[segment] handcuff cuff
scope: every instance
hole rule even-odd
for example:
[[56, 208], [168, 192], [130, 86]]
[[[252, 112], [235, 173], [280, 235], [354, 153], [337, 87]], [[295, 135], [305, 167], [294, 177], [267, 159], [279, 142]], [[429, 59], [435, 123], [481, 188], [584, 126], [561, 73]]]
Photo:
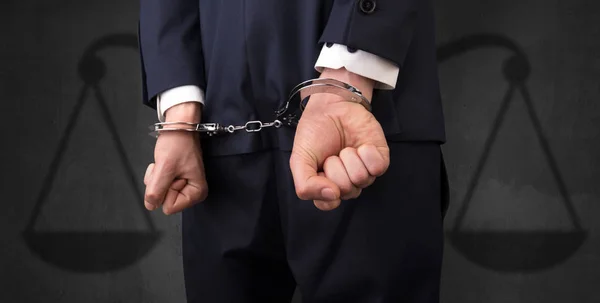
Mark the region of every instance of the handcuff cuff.
[[[370, 103], [356, 87], [338, 80], [327, 78], [321, 78], [304, 81], [293, 88], [285, 104], [279, 109], [275, 111], [276, 118], [270, 122], [263, 122], [259, 120], [254, 120], [248, 121], [243, 125], [231, 125], [225, 126], [218, 123], [200, 123], [178, 122], [162, 122], [156, 123], [149, 128], [154, 131], [150, 135], [157, 137], [161, 132], [168, 131], [182, 131], [197, 132], [203, 135], [212, 136], [231, 133], [238, 131], [244, 130], [249, 133], [254, 132], [258, 132], [269, 127], [280, 128], [281, 126], [296, 127], [311, 95], [321, 93], [326, 93], [338, 95], [347, 101], [358, 103], [371, 112], [371, 107]], [[299, 106], [297, 110], [290, 113], [290, 104], [295, 102], [298, 99]], [[168, 127], [172, 125], [187, 125], [187, 128], [173, 127]]]

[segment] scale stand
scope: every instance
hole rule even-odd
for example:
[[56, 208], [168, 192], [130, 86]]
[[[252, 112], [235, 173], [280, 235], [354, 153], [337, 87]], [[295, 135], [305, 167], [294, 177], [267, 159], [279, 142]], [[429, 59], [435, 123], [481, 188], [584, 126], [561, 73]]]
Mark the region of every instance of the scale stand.
[[[504, 47], [516, 53], [505, 62], [503, 72], [505, 77], [510, 84], [496, 117], [491, 131], [485, 143], [484, 148], [459, 211], [452, 230], [447, 233], [451, 243], [459, 252], [472, 262], [486, 268], [499, 272], [532, 272], [547, 269], [562, 263], [574, 254], [586, 240], [588, 232], [583, 230], [564, 181], [560, 173], [556, 160], [544, 135], [530, 95], [525, 83], [530, 73], [530, 65], [525, 54], [510, 40], [504, 37], [496, 35], [473, 35], [438, 48], [438, 60], [442, 61], [470, 50], [483, 47]], [[564, 205], [573, 226], [573, 231], [492, 231], [465, 231], [461, 229], [463, 223], [474, 193], [501, 125], [515, 93], [521, 93], [538, 139], [557, 185]]]
[[[160, 239], [160, 233], [156, 228], [148, 213], [142, 205], [143, 195], [139, 189], [135, 171], [127, 158], [124, 146], [119, 136], [116, 125], [110, 113], [109, 108], [99, 87], [100, 82], [106, 73], [106, 67], [101, 58], [96, 56], [97, 52], [108, 47], [124, 47], [137, 49], [137, 36], [128, 34], [117, 34], [103, 37], [88, 47], [78, 65], [79, 76], [86, 82], [79, 95], [78, 100], [72, 113], [69, 118], [66, 130], [59, 142], [58, 148], [55, 153], [48, 172], [45, 178], [32, 213], [23, 235], [28, 247], [43, 260], [60, 268], [74, 272], [97, 273], [119, 270], [135, 263], [147, 254]], [[90, 91], [98, 102], [103, 119], [117, 148], [121, 164], [124, 169], [136, 198], [134, 202], [139, 208], [148, 227], [148, 231], [57, 231], [47, 232], [35, 230], [35, 223], [40, 213], [47, 196], [51, 192], [56, 173], [62, 162], [64, 153], [69, 145], [69, 140], [74, 129], [82, 108]]]

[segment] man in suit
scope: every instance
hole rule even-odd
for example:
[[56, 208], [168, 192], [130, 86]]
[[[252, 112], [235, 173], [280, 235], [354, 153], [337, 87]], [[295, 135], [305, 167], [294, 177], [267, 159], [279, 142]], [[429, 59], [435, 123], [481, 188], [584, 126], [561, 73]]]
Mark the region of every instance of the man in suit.
[[248, 121], [271, 122], [296, 84], [314, 78], [336, 79], [357, 88], [371, 104], [372, 110], [334, 94], [312, 94], [296, 127], [266, 128], [256, 132], [241, 131], [214, 137], [199, 137], [195, 132], [177, 131], [160, 133], [155, 146], [155, 163], [149, 165], [144, 180], [146, 185], [145, 206], [150, 210], [161, 208], [166, 215], [182, 212], [183, 257], [186, 290], [188, 302], [289, 302], [297, 284], [305, 302], [438, 302], [442, 251], [442, 220], [446, 205], [446, 179], [440, 145], [446, 140], [437, 76], [432, 2], [423, 0], [142, 0], [140, 16], [140, 49], [143, 71], [144, 103], [157, 110], [159, 120], [175, 128], [190, 128], [188, 123], [213, 122], [228, 125], [243, 125]]

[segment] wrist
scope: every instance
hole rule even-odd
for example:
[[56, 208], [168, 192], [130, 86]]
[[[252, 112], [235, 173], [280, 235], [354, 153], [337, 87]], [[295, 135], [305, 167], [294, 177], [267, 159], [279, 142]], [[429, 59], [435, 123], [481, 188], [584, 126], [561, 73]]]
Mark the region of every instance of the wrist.
[[371, 102], [373, 91], [375, 85], [375, 81], [371, 79], [367, 78], [351, 72], [343, 68], [337, 69], [325, 68], [321, 74], [319, 78], [330, 78], [347, 83], [357, 88], [368, 101]]
[[185, 102], [173, 106], [169, 108], [165, 111], [165, 122], [181, 122], [196, 123], [200, 123], [201, 117], [202, 104], [198, 102]]

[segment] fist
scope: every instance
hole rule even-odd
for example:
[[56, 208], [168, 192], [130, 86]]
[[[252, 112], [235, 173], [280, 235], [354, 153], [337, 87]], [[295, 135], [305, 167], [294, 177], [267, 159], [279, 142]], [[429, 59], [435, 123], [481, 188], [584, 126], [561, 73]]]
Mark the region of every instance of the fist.
[[328, 94], [314, 94], [310, 99], [301, 117], [297, 129], [290, 161], [290, 165], [297, 195], [301, 200], [313, 200], [316, 207], [322, 210], [331, 210], [337, 208], [343, 200], [356, 198], [361, 194], [361, 190], [372, 184], [378, 176], [384, 174], [389, 165], [389, 149], [381, 126], [372, 114], [359, 104], [347, 101], [336, 95]]
[[[180, 131], [162, 133], [157, 140], [154, 152], [155, 163], [149, 164], [144, 177], [144, 183], [146, 187], [144, 199], [145, 206], [149, 211], [162, 207], [163, 212], [168, 215], [179, 212], [207, 198], [208, 191], [199, 139], [196, 133]], [[176, 105], [167, 111], [167, 120], [197, 122], [200, 115], [200, 106], [195, 102]], [[176, 127], [186, 127], [186, 125], [172, 125]]]

